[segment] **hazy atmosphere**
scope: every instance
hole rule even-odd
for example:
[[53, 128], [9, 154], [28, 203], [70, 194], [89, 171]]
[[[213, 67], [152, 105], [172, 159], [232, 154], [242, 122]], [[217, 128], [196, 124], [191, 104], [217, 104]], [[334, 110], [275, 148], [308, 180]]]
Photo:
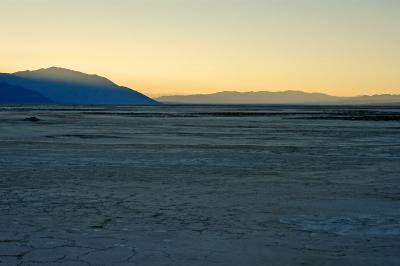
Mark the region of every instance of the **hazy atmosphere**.
[[0, 221], [0, 266], [362, 266], [400, 266], [400, 0], [135, 0], [0, 0]]
[[176, 0], [117, 1], [93, 0], [84, 1], [22, 0], [0, 0], [0, 30], [3, 36], [0, 46], [0, 72], [11, 72], [57, 66], [106, 76], [118, 84], [132, 88], [154, 97], [166, 95], [208, 93], [226, 90], [245, 91], [266, 90], [270, 91], [297, 90], [326, 93], [339, 96], [348, 96], [366, 94], [400, 93], [400, 18], [398, 14], [400, 2], [396, 0], [328, 0], [320, 1], [302, 0], [294, 1], [280, 0], [240, 0], [198, 1]]

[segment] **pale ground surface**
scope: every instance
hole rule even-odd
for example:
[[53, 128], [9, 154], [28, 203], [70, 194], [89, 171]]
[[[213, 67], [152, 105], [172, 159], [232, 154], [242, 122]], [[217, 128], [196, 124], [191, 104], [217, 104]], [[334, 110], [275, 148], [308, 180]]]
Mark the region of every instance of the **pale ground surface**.
[[[271, 265], [400, 265], [400, 121], [368, 121], [333, 119], [305, 119], [321, 116], [320, 111], [337, 112], [336, 108], [244, 107], [201, 107], [171, 107], [89, 108], [57, 107], [50, 110], [33, 108], [0, 108], [0, 265]], [[347, 119], [364, 119], [365, 113], [354, 109], [339, 115]], [[38, 116], [41, 122], [22, 121], [26, 116]], [[385, 111], [399, 113], [400, 109], [391, 108]]]

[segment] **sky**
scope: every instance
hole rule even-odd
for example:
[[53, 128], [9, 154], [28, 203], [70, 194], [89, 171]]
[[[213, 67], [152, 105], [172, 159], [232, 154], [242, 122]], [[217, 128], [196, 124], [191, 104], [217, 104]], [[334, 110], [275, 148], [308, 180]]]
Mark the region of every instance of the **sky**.
[[299, 90], [343, 96], [381, 94], [388, 93], [400, 95], [400, 0], [394, 0], [174, 0], [0, 0], [0, 72], [12, 72], [57, 66], [107, 77], [118, 84], [130, 87], [153, 97], [165, 95], [209, 93], [220, 91], [268, 91]]

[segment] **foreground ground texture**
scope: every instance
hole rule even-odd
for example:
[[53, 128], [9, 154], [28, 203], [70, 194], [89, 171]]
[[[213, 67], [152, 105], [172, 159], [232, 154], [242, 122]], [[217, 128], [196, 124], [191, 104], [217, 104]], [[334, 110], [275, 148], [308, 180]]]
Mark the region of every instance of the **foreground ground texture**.
[[[400, 265], [400, 109], [369, 107], [195, 106], [165, 106], [153, 107], [0, 107], [0, 265], [281, 265]], [[37, 116], [41, 121], [23, 121], [29, 116]]]

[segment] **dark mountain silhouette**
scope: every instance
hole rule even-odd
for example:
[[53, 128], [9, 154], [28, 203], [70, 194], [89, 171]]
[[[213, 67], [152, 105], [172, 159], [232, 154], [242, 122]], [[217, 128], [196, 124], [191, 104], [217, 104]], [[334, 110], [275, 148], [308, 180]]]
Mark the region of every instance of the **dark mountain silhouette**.
[[266, 91], [252, 92], [245, 92], [225, 91], [211, 94], [203, 94], [180, 96], [164, 96], [157, 99], [158, 101], [166, 103], [176, 103], [199, 104], [381, 104], [400, 103], [400, 95], [379, 95], [367, 96], [345, 97], [341, 97], [333, 96], [321, 93], [308, 93], [300, 91], [293, 91], [271, 92]]
[[24, 88], [20, 86], [12, 85], [6, 83], [0, 82], [0, 104], [52, 104], [53, 102], [48, 98], [37, 92]]
[[23, 87], [43, 95], [52, 101], [59, 104], [116, 104], [139, 105], [156, 105], [160, 103], [138, 92], [125, 87], [120, 86], [103, 77], [95, 75], [91, 75], [63, 68], [52, 67], [45, 69], [41, 69], [33, 71], [23, 71], [10, 74], [0, 74], [0, 82], [6, 83]]

